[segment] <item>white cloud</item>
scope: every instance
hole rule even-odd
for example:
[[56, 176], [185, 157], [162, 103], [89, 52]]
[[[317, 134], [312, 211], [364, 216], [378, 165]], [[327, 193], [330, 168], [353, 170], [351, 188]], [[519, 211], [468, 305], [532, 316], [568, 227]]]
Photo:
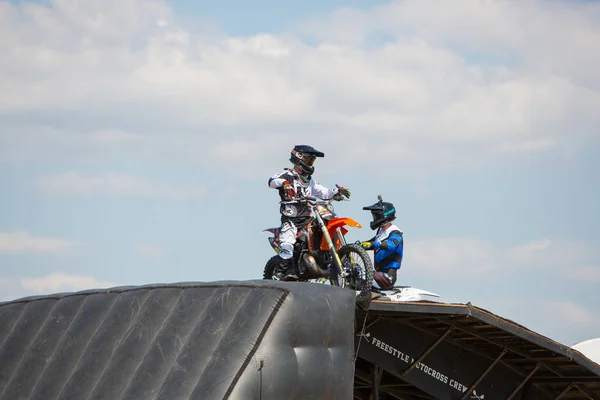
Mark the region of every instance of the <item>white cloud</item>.
[[548, 253], [551, 248], [553, 244], [549, 239], [545, 239], [536, 241], [516, 246], [509, 249], [508, 248], [507, 257], [516, 263], [524, 264], [530, 262], [534, 259]]
[[36, 294], [44, 294], [55, 293], [63, 291], [76, 291], [90, 289], [106, 288], [118, 286], [117, 284], [109, 282], [100, 281], [91, 276], [79, 275], [72, 275], [56, 272], [42, 277], [30, 278], [21, 278], [19, 281], [22, 288], [28, 291], [31, 295]]
[[13, 280], [8, 278], [0, 277], [0, 302], [12, 300], [23, 296], [20, 288], [18, 284], [16, 284]]
[[439, 277], [446, 279], [463, 281], [479, 279], [510, 271], [518, 271], [522, 273], [535, 270], [544, 271], [548, 276], [553, 275], [587, 282], [600, 279], [600, 269], [587, 266], [591, 263], [600, 261], [600, 254], [595, 246], [589, 244], [564, 241], [558, 242], [546, 239], [510, 246], [495, 245], [482, 240], [471, 238], [433, 238], [430, 239], [411, 240], [407, 247], [403, 263], [403, 270], [405, 274]]
[[121, 284], [99, 280], [89, 275], [75, 275], [58, 272], [54, 272], [44, 276], [32, 277], [0, 276], [0, 301], [10, 301], [24, 297], [38, 295], [45, 295], [63, 292], [70, 292], [91, 289], [101, 289], [120, 286]]
[[580, 267], [570, 268], [564, 271], [565, 277], [575, 280], [579, 280], [592, 283], [593, 282], [600, 283], [600, 266], [582, 266]]
[[[285, 152], [297, 140], [319, 144], [335, 160], [356, 160], [346, 167], [360, 169], [374, 162], [369, 153], [406, 171], [467, 166], [535, 152], [567, 150], [599, 136], [600, 79], [595, 67], [600, 61], [600, 5], [569, 2], [480, 2], [396, 1], [365, 11], [346, 9], [277, 35], [257, 35], [249, 37], [225, 37], [186, 28], [164, 1], [105, 0], [96, 4], [77, 0], [54, 1], [53, 5], [0, 3], [0, 45], [9, 49], [0, 68], [0, 122], [5, 128], [0, 135], [0, 160], [11, 162], [52, 158], [59, 160], [93, 160], [120, 156], [135, 161], [229, 166], [243, 173], [243, 166], [272, 162], [271, 154]], [[308, 30], [318, 41], [310, 46], [301, 40]]]
[[139, 244], [135, 246], [136, 251], [137, 251], [143, 256], [153, 260], [160, 261], [166, 259], [167, 253], [165, 249], [159, 246], [150, 244]]
[[203, 195], [203, 191], [197, 183], [189, 182], [180, 182], [158, 181], [132, 175], [113, 173], [108, 173], [92, 176], [72, 171], [60, 175], [43, 178], [39, 183], [40, 187], [46, 194], [58, 196], [117, 196], [140, 197], [163, 197], [181, 200], [194, 200], [199, 198]]
[[544, 304], [545, 310], [549, 317], [555, 322], [579, 325], [580, 326], [594, 326], [600, 328], [600, 316], [597, 312], [593, 311], [586, 307], [572, 302], [562, 301], [550, 301]]
[[[497, 267], [498, 260], [495, 259], [496, 251], [491, 244], [476, 239], [458, 238], [440, 238], [442, 239], [418, 240], [411, 241], [410, 247], [406, 246], [406, 252], [403, 262], [403, 268], [407, 271], [418, 274], [453, 277], [463, 280], [476, 275], [485, 274]], [[461, 272], [458, 277], [457, 270]]]
[[426, 187], [422, 185], [415, 185], [411, 190], [413, 196], [418, 199], [423, 199], [428, 197], [429, 195], [429, 189]]
[[10, 233], [0, 233], [0, 253], [25, 253], [29, 252], [46, 253], [54, 253], [63, 252], [71, 248], [76, 244], [72, 242], [64, 239], [40, 236], [31, 236], [27, 231], [15, 231]]
[[105, 143], [110, 144], [115, 143], [121, 145], [126, 145], [131, 143], [138, 146], [143, 139], [143, 136], [136, 134], [125, 132], [118, 130], [105, 130], [103, 131], [93, 132], [88, 135], [88, 138], [91, 143], [98, 144], [103, 144]]

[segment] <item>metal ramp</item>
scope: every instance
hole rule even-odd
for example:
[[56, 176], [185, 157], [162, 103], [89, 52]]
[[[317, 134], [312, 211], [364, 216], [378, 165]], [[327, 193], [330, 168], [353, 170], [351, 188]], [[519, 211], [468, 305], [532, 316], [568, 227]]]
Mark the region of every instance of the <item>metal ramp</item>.
[[373, 300], [367, 310], [356, 309], [357, 328], [355, 346], [358, 356], [355, 373], [354, 399], [457, 399], [489, 400], [504, 399], [600, 399], [600, 367], [575, 350], [536, 333], [520, 325], [468, 304], [450, 304], [423, 302], [401, 303]]

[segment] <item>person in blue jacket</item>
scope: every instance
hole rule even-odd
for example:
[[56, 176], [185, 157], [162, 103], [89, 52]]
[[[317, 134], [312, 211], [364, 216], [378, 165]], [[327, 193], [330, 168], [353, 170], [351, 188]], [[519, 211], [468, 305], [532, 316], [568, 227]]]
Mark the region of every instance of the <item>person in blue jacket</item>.
[[401, 267], [403, 256], [403, 233], [397, 226], [391, 223], [396, 219], [394, 204], [388, 202], [383, 202], [381, 196], [378, 196], [378, 202], [370, 206], [363, 207], [363, 210], [367, 210], [371, 212], [372, 216], [371, 229], [376, 230], [376, 235], [368, 241], [361, 242], [361, 246], [366, 250], [374, 250], [374, 265], [375, 271], [373, 283], [373, 288], [378, 291], [381, 290], [387, 290], [393, 287], [397, 279], [397, 272]]

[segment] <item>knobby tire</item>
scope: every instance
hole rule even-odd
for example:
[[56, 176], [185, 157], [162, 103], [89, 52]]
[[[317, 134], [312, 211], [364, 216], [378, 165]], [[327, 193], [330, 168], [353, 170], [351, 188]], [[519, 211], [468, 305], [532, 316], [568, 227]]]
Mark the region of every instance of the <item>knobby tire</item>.
[[353, 263], [353, 269], [360, 269], [360, 271], [354, 270], [353, 273], [359, 272], [361, 276], [361, 279], [355, 279], [357, 278], [354, 274], [350, 276], [344, 286], [349, 287], [357, 291], [359, 291], [361, 296], [368, 294], [371, 290], [374, 276], [374, 269], [370, 258], [367, 252], [360, 245], [352, 243], [342, 246], [338, 251], [343, 266], [347, 263], [350, 256], [358, 258], [362, 261], [362, 267]]

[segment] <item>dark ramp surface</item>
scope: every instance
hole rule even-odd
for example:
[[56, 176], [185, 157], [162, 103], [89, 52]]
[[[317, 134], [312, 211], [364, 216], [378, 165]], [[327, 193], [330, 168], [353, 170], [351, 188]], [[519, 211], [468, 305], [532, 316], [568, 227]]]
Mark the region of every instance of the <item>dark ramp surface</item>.
[[109, 400], [250, 399], [349, 399], [353, 393], [353, 375], [355, 293], [351, 291], [324, 285], [301, 283], [286, 283], [259, 280], [175, 284], [117, 288], [26, 298], [0, 304], [0, 400], [40, 399]]
[[367, 311], [357, 310], [357, 338], [356, 342], [358, 357], [355, 367], [355, 399], [368, 400], [419, 400], [432, 399], [455, 400], [555, 400], [559, 399], [580, 400], [600, 400], [600, 367], [577, 351], [534, 332], [521, 325], [493, 314], [488, 311], [470, 304], [446, 304], [422, 302], [408, 303], [397, 303], [381, 300], [374, 300]]

